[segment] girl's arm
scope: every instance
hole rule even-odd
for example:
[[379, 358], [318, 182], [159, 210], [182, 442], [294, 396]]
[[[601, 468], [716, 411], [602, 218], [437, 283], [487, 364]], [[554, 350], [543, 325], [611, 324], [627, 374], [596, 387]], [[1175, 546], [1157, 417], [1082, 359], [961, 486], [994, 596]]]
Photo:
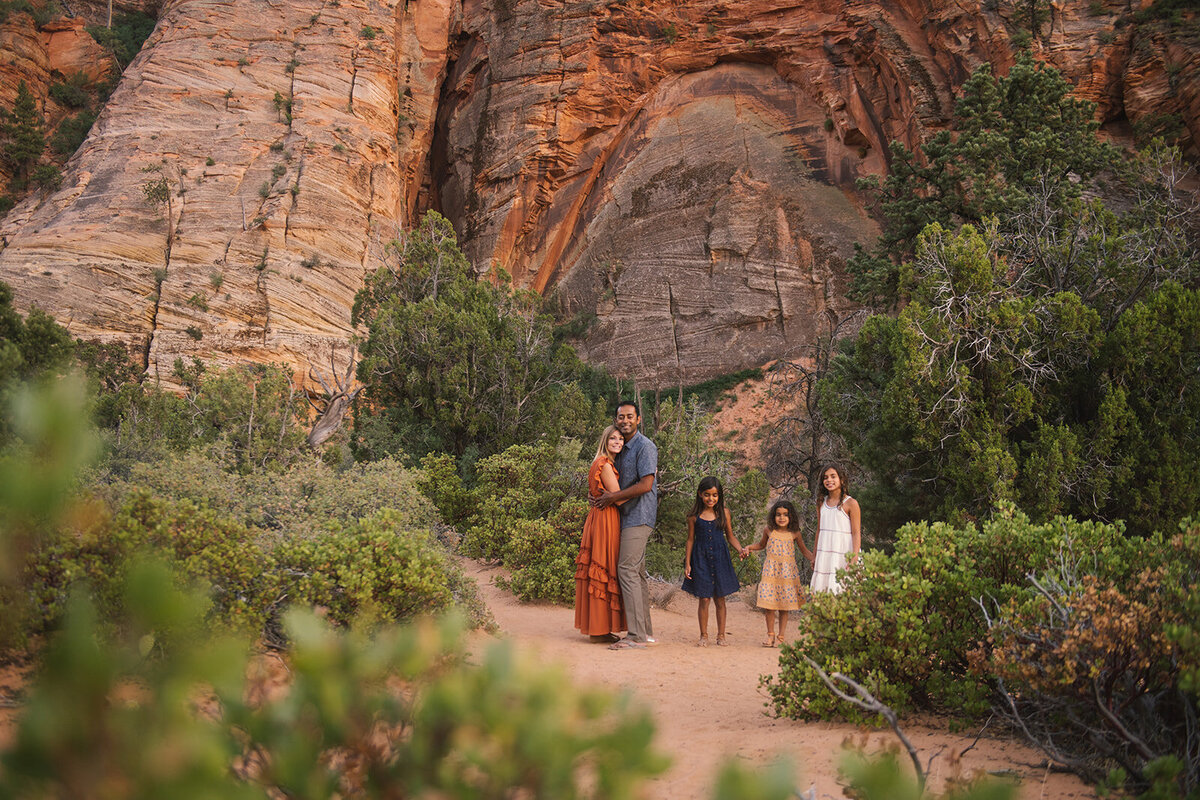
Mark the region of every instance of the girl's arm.
[[795, 538], [795, 542], [799, 547], [804, 557], [812, 563], [815, 563], [815, 555], [806, 545], [804, 539], [803, 531], [797, 531]]
[[744, 556], [747, 551], [742, 546], [733, 532], [732, 528], [731, 515], [728, 509], [725, 509], [725, 518], [724, 523], [726, 536], [730, 543], [736, 550], [740, 556]]
[[861, 536], [860, 515], [861, 513], [859, 505], [853, 498], [847, 498], [844, 504], [850, 519], [851, 527], [852, 544], [851, 551], [852, 556], [860, 553], [861, 549]]
[[818, 509], [817, 519], [816, 521], [814, 539], [814, 544], [810, 556], [810, 561], [815, 567], [815, 556], [819, 551], [820, 527], [820, 510]]
[[[606, 462], [601, 465], [600, 476], [601, 482], [606, 492], [614, 492], [619, 491], [619, 483], [614, 469], [611, 463]], [[626, 501], [622, 500], [614, 504], [619, 505]]]
[[687, 538], [685, 550], [685, 563], [684, 572], [685, 578], [691, 578], [691, 558], [695, 535], [694, 531], [695, 517], [687, 517]]
[[769, 536], [769, 529], [765, 528], [764, 529], [761, 539], [756, 543], [745, 548], [747, 552], [765, 549]]

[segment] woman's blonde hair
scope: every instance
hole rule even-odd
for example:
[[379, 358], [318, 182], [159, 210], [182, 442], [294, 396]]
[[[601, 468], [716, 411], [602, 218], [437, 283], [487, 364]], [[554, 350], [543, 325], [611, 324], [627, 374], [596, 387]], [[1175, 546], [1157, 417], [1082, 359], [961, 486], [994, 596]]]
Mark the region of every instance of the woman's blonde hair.
[[608, 455], [606, 444], [611, 434], [618, 431], [614, 425], [609, 425], [604, 431], [600, 439], [598, 448], [595, 457], [597, 458]]

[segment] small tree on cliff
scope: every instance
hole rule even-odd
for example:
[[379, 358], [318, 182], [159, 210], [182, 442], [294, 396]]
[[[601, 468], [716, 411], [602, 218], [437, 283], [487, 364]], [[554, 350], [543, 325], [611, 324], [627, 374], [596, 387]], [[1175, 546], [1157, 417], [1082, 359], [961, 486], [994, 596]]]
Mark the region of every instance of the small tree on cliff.
[[0, 111], [0, 135], [4, 140], [0, 153], [13, 171], [12, 190], [23, 191], [30, 173], [45, 149], [45, 137], [43, 132], [41, 115], [26, 83], [23, 79], [18, 86], [18, 91], [11, 111]]
[[953, 228], [964, 223], [977, 224], [990, 215], [1006, 215], [1039, 199], [1056, 209], [1076, 200], [1100, 172], [1116, 163], [1115, 150], [1096, 138], [1095, 104], [1072, 97], [1072, 86], [1055, 70], [1022, 52], [1006, 76], [996, 78], [989, 63], [979, 67], [965, 83], [955, 107], [952, 130], [939, 132], [914, 152], [895, 140], [890, 144], [892, 159], [888, 176], [881, 182], [866, 180], [863, 188], [878, 188], [879, 209], [883, 217], [883, 233], [874, 251], [859, 250], [847, 265], [854, 279], [850, 297], [881, 309], [894, 307], [899, 300], [899, 263], [911, 255], [918, 235], [930, 222]]
[[556, 340], [552, 318], [543, 312], [540, 296], [491, 284], [476, 273], [458, 247], [451, 223], [436, 212], [428, 212], [417, 227], [389, 246], [387, 258], [356, 298], [352, 321], [367, 328], [357, 376], [368, 388], [355, 416], [357, 448], [362, 457], [402, 451], [418, 456], [438, 450], [469, 460], [544, 437], [556, 443], [560, 435], [588, 433], [593, 410], [575, 381], [583, 367], [572, 349]]

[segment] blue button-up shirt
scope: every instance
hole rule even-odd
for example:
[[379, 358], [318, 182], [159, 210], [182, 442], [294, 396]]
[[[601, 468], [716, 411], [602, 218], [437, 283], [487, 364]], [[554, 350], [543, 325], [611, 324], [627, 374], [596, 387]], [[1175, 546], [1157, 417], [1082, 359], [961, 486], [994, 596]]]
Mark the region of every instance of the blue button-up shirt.
[[656, 445], [639, 431], [635, 436], [626, 442], [624, 448], [617, 457], [615, 462], [619, 476], [619, 489], [625, 489], [639, 482], [641, 478], [651, 474], [655, 476], [651, 490], [635, 498], [630, 499], [620, 506], [621, 528], [627, 528], [644, 525], [653, 527], [656, 523], [658, 497], [657, 496], [657, 463], [658, 455]]

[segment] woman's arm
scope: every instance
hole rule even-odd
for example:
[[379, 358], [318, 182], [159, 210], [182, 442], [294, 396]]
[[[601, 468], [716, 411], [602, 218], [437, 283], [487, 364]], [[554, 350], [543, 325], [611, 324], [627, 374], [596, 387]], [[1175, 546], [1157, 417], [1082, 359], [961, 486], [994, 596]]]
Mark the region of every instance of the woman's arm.
[[861, 534], [860, 515], [861, 513], [859, 505], [853, 498], [847, 498], [845, 504], [847, 513], [850, 519], [852, 543], [851, 554], [856, 555], [860, 553], [861, 549]]
[[691, 558], [695, 536], [694, 529], [695, 518], [691, 517], [687, 517], [687, 526], [688, 530], [685, 551], [685, 565], [684, 572], [685, 578], [691, 578]]
[[733, 532], [732, 526], [731, 515], [728, 509], [725, 509], [725, 516], [724, 523], [726, 536], [730, 543], [736, 550], [740, 556], [746, 552]]
[[[619, 491], [619, 485], [616, 473], [611, 463], [606, 462], [601, 465], [600, 476], [601, 484], [606, 492], [615, 492]], [[623, 499], [614, 504], [619, 505], [625, 502]]]

